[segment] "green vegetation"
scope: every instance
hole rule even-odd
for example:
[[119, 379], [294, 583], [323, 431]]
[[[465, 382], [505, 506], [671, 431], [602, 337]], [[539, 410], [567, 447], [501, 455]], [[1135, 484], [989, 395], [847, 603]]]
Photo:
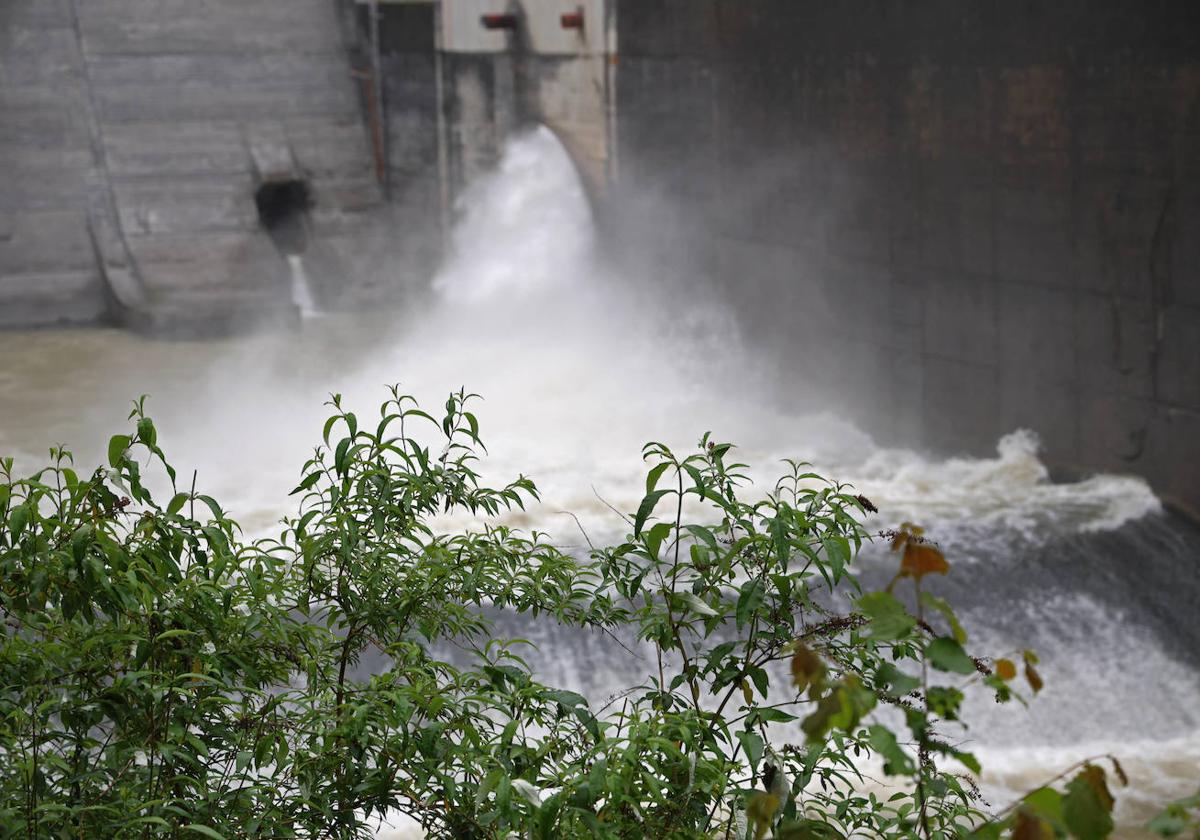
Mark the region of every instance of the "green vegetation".
[[[108, 467], [80, 476], [66, 450], [52, 450], [52, 465], [28, 478], [13, 478], [11, 460], [0, 466], [0, 834], [21, 837], [358, 837], [369, 816], [399, 809], [439, 837], [773, 838], [902, 837], [1105, 837], [1113, 825], [1105, 769], [1089, 762], [993, 818], [981, 812], [972, 777], [979, 764], [945, 737], [970, 690], [1015, 698], [1019, 667], [1012, 659], [975, 659], [950, 605], [922, 589], [923, 577], [950, 571], [944, 555], [912, 525], [890, 535], [900, 568], [891, 591], [862, 592], [853, 572], [867, 501], [793, 463], [769, 495], [746, 501], [747, 483], [729, 445], [705, 438], [686, 458], [657, 443], [646, 446], [646, 492], [623, 543], [573, 558], [544, 539], [494, 524], [498, 515], [537, 496], [525, 477], [499, 489], [483, 487], [474, 468], [482, 448], [469, 394], [453, 394], [437, 420], [394, 389], [377, 422], [362, 423], [335, 398], [322, 445], [302, 469], [295, 510], [276, 539], [246, 541], [215, 499], [186, 488], [162, 503], [148, 491], [142, 471], [150, 463], [177, 484], [141, 402], [134, 407], [132, 433], [111, 438]], [[537, 682], [521, 658], [522, 642], [499, 638], [480, 608], [487, 605], [637, 641], [649, 651], [650, 673], [599, 708], [580, 695]], [[464, 533], [437, 533], [439, 514], [471, 512], [491, 523]], [[353, 678], [354, 666], [368, 652], [391, 663], [369, 678]], [[894, 783], [884, 791], [859, 774], [872, 757]], [[1019, 656], [1029, 690], [1041, 688], [1032, 652]], [[1179, 832], [1194, 802], [1181, 804], [1168, 827]]]

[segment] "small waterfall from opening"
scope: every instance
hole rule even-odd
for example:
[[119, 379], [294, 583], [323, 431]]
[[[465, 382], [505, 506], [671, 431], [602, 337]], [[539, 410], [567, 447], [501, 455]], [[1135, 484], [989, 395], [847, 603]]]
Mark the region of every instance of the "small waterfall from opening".
[[291, 300], [299, 312], [301, 317], [307, 319], [315, 316], [318, 312], [308, 276], [306, 272], [302, 254], [288, 254], [286, 258], [289, 267], [290, 277]]
[[462, 211], [451, 235], [451, 256], [432, 283], [444, 303], [456, 305], [534, 297], [585, 283], [594, 244], [591, 210], [581, 182], [570, 157], [549, 129], [542, 126], [509, 144], [496, 169], [469, 184], [458, 201]]

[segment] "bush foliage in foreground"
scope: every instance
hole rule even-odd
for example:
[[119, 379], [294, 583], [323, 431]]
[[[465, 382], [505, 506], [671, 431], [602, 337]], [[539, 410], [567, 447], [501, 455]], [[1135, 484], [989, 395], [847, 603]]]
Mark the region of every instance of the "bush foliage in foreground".
[[[765, 838], [910, 837], [1104, 837], [1112, 828], [1106, 770], [1089, 762], [994, 817], [981, 812], [972, 777], [979, 765], [953, 744], [965, 691], [978, 690], [1009, 700], [1018, 668], [1011, 659], [979, 660], [965, 652], [966, 634], [947, 603], [921, 589], [924, 576], [949, 570], [944, 556], [910, 525], [891, 535], [899, 566], [894, 592], [861, 592], [852, 565], [866, 533], [858, 520], [867, 501], [793, 465], [767, 496], [751, 501], [729, 445], [706, 438], [684, 459], [658, 443], [646, 446], [646, 492], [625, 541], [575, 558], [539, 537], [492, 524], [463, 533], [439, 533], [432, 523], [445, 512], [468, 511], [487, 521], [537, 495], [525, 477], [497, 490], [482, 486], [473, 467], [482, 448], [467, 394], [452, 394], [439, 421], [394, 389], [377, 423], [363, 424], [335, 398], [322, 445], [303, 467], [295, 512], [276, 539], [246, 541], [216, 501], [189, 488], [157, 501], [143, 482], [142, 469], [151, 463], [177, 483], [139, 402], [131, 434], [112, 437], [108, 467], [80, 476], [66, 450], [52, 450], [52, 465], [28, 478], [14, 479], [11, 460], [0, 463], [0, 826], [4, 836], [72, 838], [149, 837], [267, 838], [366, 837], [368, 817], [401, 810], [439, 837]], [[645, 679], [600, 704], [536, 680], [522, 660], [520, 643], [497, 637], [480, 608], [486, 605], [606, 633], [640, 643], [648, 663]], [[391, 663], [370, 678], [353, 678], [354, 666], [368, 652]], [[892, 782], [885, 790], [859, 774], [872, 756]], [[684, 521], [687, 497], [704, 504], [707, 514]], [[1040, 687], [1032, 654], [1025, 654], [1026, 680]]]

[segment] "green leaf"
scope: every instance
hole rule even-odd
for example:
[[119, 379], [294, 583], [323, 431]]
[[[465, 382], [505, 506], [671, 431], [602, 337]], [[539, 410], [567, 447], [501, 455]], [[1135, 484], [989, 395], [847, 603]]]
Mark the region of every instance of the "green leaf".
[[1105, 803], [1094, 785], [1082, 773], [1068, 783], [1062, 807], [1064, 821], [1073, 836], [1079, 840], [1103, 840], [1113, 831], [1114, 825], [1110, 812], [1111, 802]]
[[653, 511], [655, 507], [661, 498], [671, 492], [670, 490], [656, 490], [649, 493], [643, 498], [636, 515], [634, 525], [634, 536], [640, 536], [643, 526]]
[[869, 742], [871, 746], [884, 760], [884, 772], [889, 775], [912, 775], [916, 769], [915, 764], [898, 742], [895, 735], [884, 726], [876, 724], [869, 728]]
[[110, 466], [115, 468], [119, 465], [131, 443], [131, 438], [127, 435], [115, 435], [110, 438], [108, 446], [108, 459]]
[[884, 663], [876, 673], [876, 678], [879, 683], [888, 688], [891, 694], [897, 697], [902, 697], [918, 689], [921, 684], [920, 680], [905, 673], [891, 663]]
[[195, 498], [205, 504], [209, 509], [215, 519], [219, 520], [223, 519], [224, 515], [220, 505], [211, 496], [198, 494]]
[[770, 531], [776, 556], [776, 560], [780, 565], [780, 569], [786, 569], [786, 565], [789, 558], [788, 543], [788, 531], [787, 522], [781, 517], [777, 517], [770, 522]]
[[511, 779], [511, 787], [527, 801], [535, 807], [541, 806], [542, 800], [540, 791], [531, 783], [523, 779]]
[[736, 607], [736, 623], [739, 631], [746, 625], [761, 606], [764, 598], [765, 590], [762, 580], [757, 578], [745, 583], [741, 588]]
[[851, 731], [868, 711], [874, 707], [876, 699], [874, 693], [862, 687], [857, 677], [851, 675], [834, 685], [818, 704], [817, 709], [802, 722], [801, 727], [806, 734], [810, 743], [821, 741], [833, 729]]
[[651, 558], [657, 558], [661, 546], [666, 537], [669, 535], [673, 527], [671, 523], [659, 522], [652, 526], [646, 534], [644, 540], [648, 553]]
[[979, 761], [975, 755], [971, 753], [957, 750], [952, 750], [950, 754], [977, 776], [982, 775], [982, 767]]
[[1200, 815], [1195, 820], [1189, 812], [1195, 809], [1200, 809], [1200, 793], [1178, 800], [1169, 804], [1145, 826], [1148, 830], [1164, 837], [1174, 837], [1179, 835], [1189, 827], [1200, 829]]
[[746, 755], [749, 764], [752, 769], [757, 769], [760, 761], [763, 754], [765, 745], [763, 740], [755, 731], [742, 731], [737, 733], [737, 737]]
[[152, 420], [146, 416], [138, 420], [137, 425], [137, 436], [139, 441], [151, 447], [155, 446], [157, 438], [155, 428]]
[[1005, 823], [992, 821], [985, 824], [977, 828], [968, 836], [969, 840], [1000, 840], [1005, 827]]
[[288, 495], [293, 495], [311, 489], [319, 480], [321, 476], [321, 472], [314, 472], [305, 476], [293, 491]]
[[166, 512], [171, 515], [177, 514], [182, 509], [184, 505], [190, 498], [190, 494], [185, 492], [180, 492], [175, 494], [169, 502], [166, 508]]
[[132, 820], [128, 825], [155, 825], [170, 829], [170, 824], [164, 818], [156, 816], [146, 816]]
[[325, 421], [322, 432], [323, 441], [328, 447], [330, 434], [333, 427], [339, 418], [338, 414], [331, 416]]
[[901, 603], [887, 592], [874, 592], [861, 597], [857, 603], [859, 607], [869, 619], [868, 634], [871, 638], [882, 640], [894, 640], [906, 637], [916, 624], [916, 619], [910, 615]]
[[677, 599], [685, 603], [692, 611], [702, 616], [711, 617], [717, 616], [718, 612], [694, 594], [690, 592], [676, 593]]
[[946, 600], [930, 593], [924, 591], [920, 596], [923, 604], [941, 613], [951, 627], [953, 638], [960, 644], [965, 644], [968, 637], [956, 615]]
[[28, 504], [22, 504], [15, 507], [10, 515], [9, 522], [9, 529], [15, 539], [20, 537], [29, 519], [30, 513], [30, 509]]
[[1185, 814], [1175, 809], [1169, 807], [1156, 816], [1146, 824], [1146, 829], [1163, 837], [1174, 837], [1180, 835], [1188, 826], [1189, 822]]
[[948, 686], [929, 686], [927, 694], [929, 710], [934, 714], [946, 720], [958, 720], [958, 713], [964, 699], [964, 693], [956, 688]]
[[77, 562], [82, 559], [93, 538], [93, 530], [91, 525], [86, 524], [79, 527], [74, 533], [71, 540], [72, 554], [74, 558]]
[[648, 494], [652, 493], [656, 488], [658, 481], [665, 471], [671, 466], [670, 462], [664, 462], [655, 466], [648, 471], [646, 478], [645, 492]]
[[950, 637], [940, 637], [928, 643], [925, 653], [930, 663], [933, 667], [943, 671], [964, 674], [973, 674], [976, 670], [974, 661], [968, 656], [959, 643]]
[[755, 718], [759, 721], [766, 723], [776, 722], [781, 723], [785, 723], [797, 720], [796, 716], [786, 713], [779, 709], [771, 707], [762, 707], [754, 710], [751, 714], [751, 718]]
[[1023, 801], [1028, 808], [1037, 815], [1056, 824], [1060, 824], [1064, 821], [1063, 804], [1063, 795], [1050, 787], [1041, 787], [1031, 792], [1024, 797]]
[[335, 453], [335, 470], [339, 476], [344, 476], [348, 469], [349, 463], [348, 454], [353, 441], [348, 437], [342, 439], [337, 445]]
[[850, 564], [852, 555], [848, 541], [840, 535], [834, 535], [821, 539], [830, 566], [833, 572], [833, 578], [835, 582], [841, 579], [846, 567]]
[[198, 634], [194, 631], [183, 629], [171, 629], [158, 634], [154, 639], [156, 642]]
[[774, 835], [777, 840], [845, 840], [845, 835], [835, 827], [818, 819], [807, 819], [785, 822], [777, 829]]
[[192, 831], [216, 840], [225, 840], [224, 835], [209, 827], [199, 824], [194, 823], [184, 826], [184, 830]]

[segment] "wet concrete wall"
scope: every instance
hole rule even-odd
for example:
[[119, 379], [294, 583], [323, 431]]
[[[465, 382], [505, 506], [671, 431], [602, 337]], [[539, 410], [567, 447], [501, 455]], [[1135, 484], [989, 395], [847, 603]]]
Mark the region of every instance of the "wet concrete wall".
[[[566, 4], [551, 0], [445, 0], [437, 6], [441, 19], [439, 44], [443, 71], [442, 103], [445, 117], [448, 176], [451, 192], [456, 192], [474, 175], [493, 164], [506, 137], [537, 122], [549, 125], [566, 147], [593, 193], [603, 193], [611, 176], [612, 89], [609, 57], [614, 49], [615, 29], [611, 14], [615, 7], [606, 0], [588, 0]], [[501, 12], [512, 15], [512, 28], [490, 30], [480, 25], [483, 15]], [[564, 12], [577, 16], [578, 27], [562, 26]]]
[[361, 214], [382, 201], [372, 175], [370, 150], [335, 3], [322, 0], [4, 0], [0, 10], [0, 324], [90, 322], [113, 312], [105, 280], [115, 280], [165, 321], [211, 320], [214, 326], [290, 306], [285, 263], [261, 228], [254, 192], [262, 180], [293, 177], [307, 182], [313, 204], [309, 226], [315, 243], [332, 255], [358, 228]]
[[[394, 247], [386, 254], [409, 275], [409, 286], [422, 284], [435, 269], [442, 252], [444, 216], [448, 194], [443, 192], [444, 162], [439, 148], [445, 125], [439, 123], [439, 95], [436, 6], [431, 3], [386, 3], [378, 5], [379, 19], [378, 29], [386, 153], [388, 210], [386, 228]], [[370, 39], [369, 6], [360, 3], [356, 20], [360, 53], [356, 62], [368, 68]]]
[[[256, 192], [264, 182], [299, 181], [308, 200], [302, 227], [289, 221], [288, 249], [303, 244], [306, 270], [321, 308], [403, 303], [405, 295], [428, 280], [441, 255], [456, 195], [473, 176], [494, 164], [506, 137], [525, 126], [544, 121], [557, 130], [596, 192], [607, 183], [610, 144], [607, 46], [612, 30], [605, 0], [587, 0], [567, 8], [552, 0], [505, 1], [338, 0], [9, 0], [0, 4], [0, 314], [0, 326], [117, 321], [168, 335], [221, 333], [292, 315], [289, 270], [256, 205]], [[510, 29], [486, 29], [479, 18], [494, 12], [510, 12], [518, 22]], [[561, 14], [578, 13], [579, 27], [561, 27]]]
[[868, 421], [879, 436], [944, 452], [987, 453], [1001, 434], [1021, 426], [1038, 431], [1050, 464], [1073, 471], [1115, 470], [1144, 474], [1164, 494], [1200, 510], [1200, 18], [1200, 6], [1190, 0], [1024, 0], [945, 0], [900, 4], [873, 0], [621, 0], [619, 9], [618, 154], [625, 191], [656, 213], [665, 204], [680, 221], [667, 239], [734, 300], [748, 333], [776, 359], [782, 399], [804, 403], [814, 378], [840, 407]]

